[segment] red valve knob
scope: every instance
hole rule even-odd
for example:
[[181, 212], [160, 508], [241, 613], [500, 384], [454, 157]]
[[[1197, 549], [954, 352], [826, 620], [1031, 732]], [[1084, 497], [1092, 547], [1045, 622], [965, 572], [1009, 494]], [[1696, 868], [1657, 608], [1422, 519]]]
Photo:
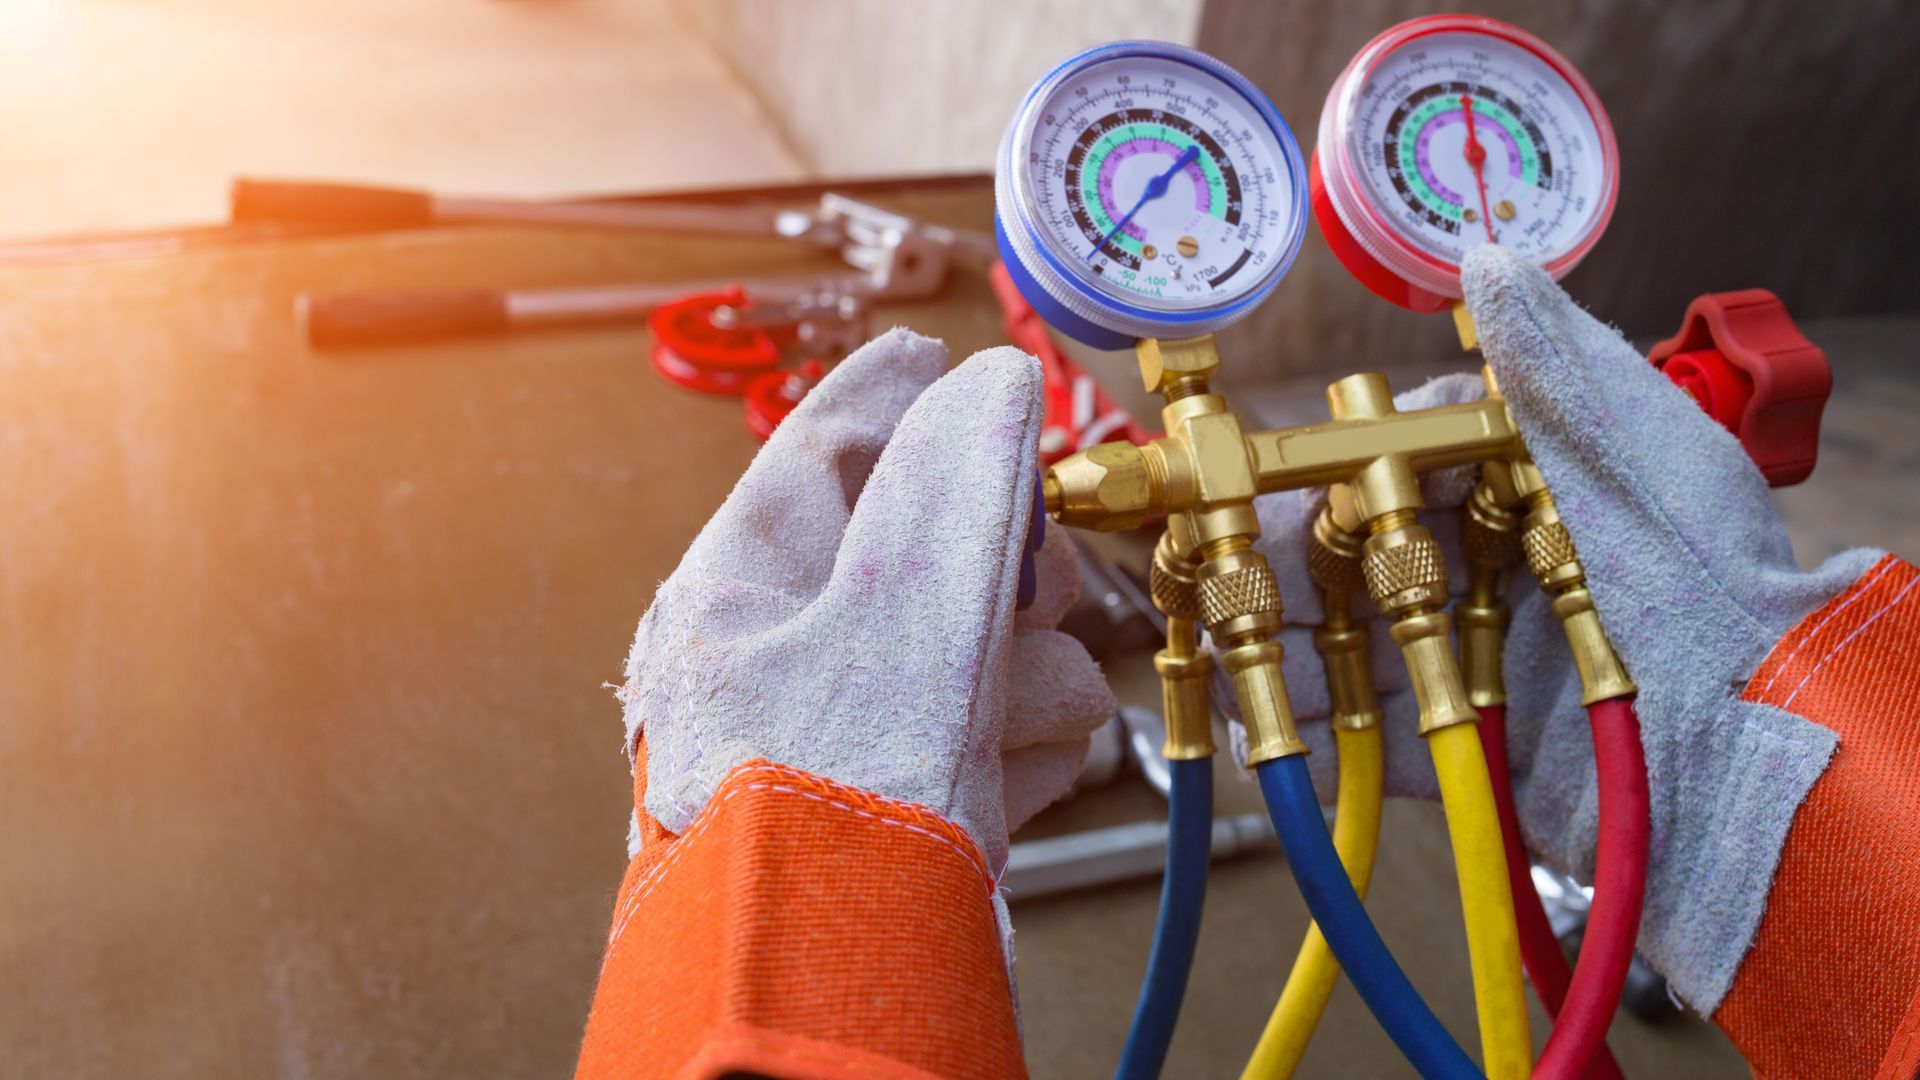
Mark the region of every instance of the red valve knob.
[[1824, 352], [1803, 336], [1779, 299], [1768, 290], [1757, 289], [1702, 295], [1689, 304], [1680, 333], [1654, 346], [1647, 358], [1737, 438], [1773, 487], [1791, 486], [1805, 480], [1815, 466], [1821, 415], [1831, 389], [1831, 371]]
[[713, 324], [713, 315], [720, 306], [741, 307], [748, 302], [737, 286], [724, 292], [692, 296], [655, 308], [648, 321], [655, 340], [650, 356], [654, 368], [666, 379], [689, 389], [712, 394], [741, 395], [751, 379], [773, 368], [780, 359], [779, 345], [766, 330], [756, 327], [723, 328]]

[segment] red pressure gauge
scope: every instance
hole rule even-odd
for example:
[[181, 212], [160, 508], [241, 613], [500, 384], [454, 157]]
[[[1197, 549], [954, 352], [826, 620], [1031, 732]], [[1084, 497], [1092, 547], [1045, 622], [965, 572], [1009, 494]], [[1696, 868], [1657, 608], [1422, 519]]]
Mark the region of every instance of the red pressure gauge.
[[1416, 311], [1443, 311], [1461, 297], [1460, 265], [1467, 251], [1492, 241], [1539, 264], [1556, 280], [1576, 266], [1599, 238], [1612, 212], [1618, 187], [1618, 153], [1608, 116], [1588, 83], [1566, 59], [1533, 35], [1495, 19], [1444, 14], [1401, 23], [1370, 41], [1342, 72], [1326, 99], [1309, 177], [1311, 204], [1320, 228], [1343, 265], [1379, 296]]

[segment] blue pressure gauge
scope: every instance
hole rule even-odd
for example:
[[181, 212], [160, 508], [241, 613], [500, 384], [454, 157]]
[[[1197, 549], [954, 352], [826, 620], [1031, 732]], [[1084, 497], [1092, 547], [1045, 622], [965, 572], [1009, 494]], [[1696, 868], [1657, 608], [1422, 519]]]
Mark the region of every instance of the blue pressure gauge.
[[1096, 348], [1122, 349], [1141, 338], [1193, 336], [1222, 328], [1244, 316], [1266, 297], [1290, 265], [1305, 231], [1306, 182], [1302, 156], [1287, 126], [1268, 99], [1243, 76], [1204, 53], [1163, 42], [1120, 42], [1089, 49], [1060, 64], [1029, 92], [1002, 140], [996, 167], [996, 230], [1003, 261], [1028, 302], [1053, 328]]

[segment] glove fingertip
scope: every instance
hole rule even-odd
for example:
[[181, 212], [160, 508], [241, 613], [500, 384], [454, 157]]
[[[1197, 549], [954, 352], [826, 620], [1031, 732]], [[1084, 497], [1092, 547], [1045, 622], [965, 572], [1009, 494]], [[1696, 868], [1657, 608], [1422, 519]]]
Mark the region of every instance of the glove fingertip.
[[978, 351], [955, 368], [956, 381], [969, 386], [976, 382], [1006, 385], [1011, 393], [1009, 400], [1026, 402], [1037, 409], [1043, 387], [1042, 373], [1038, 361], [1031, 355], [1013, 346], [1001, 346]]
[[776, 431], [775, 438], [788, 431], [802, 432], [849, 418], [874, 428], [876, 437], [884, 439], [915, 400], [947, 370], [949, 353], [943, 341], [923, 336], [903, 327], [896, 327], [864, 344], [835, 367], [802, 401], [791, 416]]
[[1533, 305], [1559, 292], [1558, 287], [1540, 266], [1502, 246], [1487, 244], [1471, 250], [1461, 263], [1461, 281], [1464, 300], [1477, 321], [1482, 318], [1481, 310]]
[[1535, 384], [1548, 385], [1581, 377], [1601, 383], [1644, 375], [1649, 366], [1625, 339], [1574, 301], [1540, 266], [1501, 247], [1487, 244], [1470, 252], [1462, 265], [1463, 295], [1474, 321], [1483, 354], [1500, 377], [1507, 397], [1523, 396]]
[[1462, 289], [1465, 303], [1474, 321], [1483, 354], [1503, 378], [1510, 374], [1522, 380], [1542, 373], [1531, 370], [1542, 357], [1564, 353], [1563, 343], [1553, 340], [1553, 320], [1548, 313], [1557, 301], [1572, 306], [1541, 268], [1495, 245], [1485, 245], [1470, 252], [1462, 264]]

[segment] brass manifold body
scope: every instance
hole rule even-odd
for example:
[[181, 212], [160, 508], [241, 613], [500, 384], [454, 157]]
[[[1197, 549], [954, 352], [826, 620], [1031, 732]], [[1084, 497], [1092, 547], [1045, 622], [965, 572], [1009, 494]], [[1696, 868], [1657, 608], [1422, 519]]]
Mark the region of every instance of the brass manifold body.
[[[1317, 525], [1308, 567], [1326, 602], [1327, 618], [1315, 641], [1328, 669], [1336, 723], [1355, 728], [1378, 722], [1379, 708], [1366, 675], [1365, 629], [1354, 620], [1348, 598], [1363, 585], [1387, 618], [1413, 678], [1422, 733], [1477, 719], [1476, 706], [1500, 701], [1499, 643], [1507, 618], [1499, 587], [1523, 549], [1566, 627], [1588, 695], [1594, 700], [1632, 688], [1601, 629], [1569, 538], [1490, 375], [1485, 400], [1406, 412], [1396, 410], [1384, 375], [1351, 375], [1328, 387], [1329, 422], [1249, 433], [1210, 383], [1220, 361], [1212, 338], [1141, 340], [1136, 353], [1145, 387], [1163, 396], [1166, 435], [1142, 446], [1110, 442], [1070, 456], [1049, 469], [1042, 484], [1046, 510], [1062, 524], [1105, 531], [1129, 529], [1163, 515], [1169, 523], [1155, 556], [1153, 597], [1169, 618], [1169, 647], [1157, 659], [1167, 697], [1170, 755], [1199, 756], [1213, 746], [1185, 717], [1205, 713], [1204, 654], [1192, 642], [1194, 625], [1204, 622], [1233, 681], [1249, 736], [1250, 764], [1303, 751], [1280, 672], [1281, 597], [1272, 570], [1252, 545], [1260, 530], [1252, 504], [1256, 495], [1326, 486], [1329, 502]], [[1454, 650], [1445, 565], [1438, 544], [1416, 515], [1421, 508], [1420, 473], [1473, 463], [1483, 471], [1463, 524], [1471, 570], [1467, 597], [1458, 608], [1466, 670]]]

